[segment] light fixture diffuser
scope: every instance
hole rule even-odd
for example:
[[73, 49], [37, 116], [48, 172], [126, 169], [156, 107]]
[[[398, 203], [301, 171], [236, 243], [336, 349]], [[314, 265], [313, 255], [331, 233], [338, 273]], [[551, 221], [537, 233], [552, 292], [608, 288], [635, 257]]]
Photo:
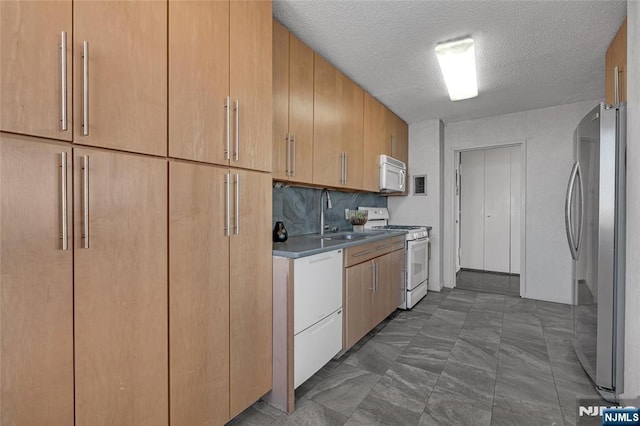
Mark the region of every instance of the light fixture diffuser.
[[475, 58], [474, 41], [470, 36], [466, 38], [437, 44], [435, 51], [449, 94], [450, 99], [454, 101], [472, 98], [478, 96], [476, 69]]

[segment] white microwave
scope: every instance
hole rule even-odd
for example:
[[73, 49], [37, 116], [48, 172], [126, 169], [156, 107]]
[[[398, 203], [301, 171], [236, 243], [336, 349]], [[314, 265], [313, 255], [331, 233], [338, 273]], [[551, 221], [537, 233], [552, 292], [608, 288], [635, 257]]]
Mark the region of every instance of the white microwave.
[[380, 192], [386, 193], [395, 192], [403, 192], [405, 189], [406, 171], [406, 167], [405, 163], [386, 155], [379, 155], [380, 188]]

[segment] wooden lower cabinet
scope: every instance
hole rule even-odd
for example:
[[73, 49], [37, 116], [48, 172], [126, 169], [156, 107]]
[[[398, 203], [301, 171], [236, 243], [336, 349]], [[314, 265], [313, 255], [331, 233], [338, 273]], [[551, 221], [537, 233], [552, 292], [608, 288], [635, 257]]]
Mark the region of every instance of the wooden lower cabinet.
[[[404, 262], [404, 249], [391, 252], [383, 248], [392, 245], [381, 243], [379, 256], [345, 269], [345, 286], [343, 302], [344, 310], [343, 345], [343, 350], [349, 349], [372, 329], [394, 311], [401, 304], [404, 280], [402, 275]], [[346, 256], [350, 256], [350, 250], [363, 250], [362, 248], [354, 247], [345, 251]]]
[[168, 424], [167, 227], [167, 160], [98, 150], [74, 149], [74, 292], [76, 425], [160, 426]]
[[232, 185], [232, 229], [230, 241], [230, 396], [230, 417], [235, 416], [267, 393], [272, 388], [272, 262], [271, 215], [267, 213], [272, 211], [272, 174], [231, 169]]
[[345, 277], [344, 311], [344, 321], [345, 325], [343, 335], [344, 343], [342, 348], [346, 350], [352, 346], [370, 331], [372, 322], [372, 294], [374, 286], [374, 260], [372, 260], [352, 267], [346, 268]]
[[229, 239], [225, 231], [225, 213], [227, 169], [171, 161], [169, 171], [170, 178], [169, 191], [170, 276], [169, 282], [170, 378], [170, 415], [171, 425], [223, 425], [229, 418]]
[[272, 387], [272, 273], [271, 217], [264, 212], [271, 212], [271, 174], [172, 161], [169, 168], [170, 182], [170, 277], [169, 292], [171, 425], [223, 424], [266, 394]]
[[[65, 251], [62, 246], [62, 197], [66, 198], [69, 214], [71, 207], [71, 146], [64, 144], [46, 143], [42, 140], [0, 133], [0, 372], [1, 382], [0, 405], [0, 425], [74, 425], [73, 318], [73, 257], [70, 221], [68, 230], [69, 244]], [[61, 168], [62, 152], [67, 154], [67, 192], [63, 191]]]

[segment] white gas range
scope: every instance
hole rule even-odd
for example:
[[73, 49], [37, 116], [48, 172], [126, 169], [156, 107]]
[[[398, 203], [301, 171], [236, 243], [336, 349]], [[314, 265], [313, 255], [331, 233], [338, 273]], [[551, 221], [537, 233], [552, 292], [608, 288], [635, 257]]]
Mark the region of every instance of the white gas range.
[[429, 235], [429, 227], [423, 226], [395, 225], [388, 225], [389, 215], [388, 209], [383, 207], [358, 207], [358, 210], [368, 210], [368, 220], [364, 226], [365, 229], [370, 230], [382, 229], [383, 230], [400, 230], [406, 232], [405, 239], [406, 241], [405, 246], [406, 250], [405, 257], [405, 299], [399, 307], [401, 309], [410, 309], [418, 303], [427, 293], [429, 265], [429, 246], [430, 242]]

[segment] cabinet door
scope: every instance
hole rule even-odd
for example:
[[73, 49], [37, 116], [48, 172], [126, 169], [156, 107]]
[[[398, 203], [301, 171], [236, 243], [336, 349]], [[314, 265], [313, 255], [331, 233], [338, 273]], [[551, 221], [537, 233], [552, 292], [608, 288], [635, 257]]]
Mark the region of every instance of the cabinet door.
[[272, 261], [271, 216], [268, 212], [272, 212], [271, 185], [272, 179], [270, 174], [232, 169], [232, 232], [230, 243], [230, 416], [233, 417], [256, 401], [271, 389], [272, 381]]
[[362, 189], [363, 181], [363, 158], [364, 154], [363, 121], [364, 93], [362, 88], [360, 87], [347, 77], [341, 74], [342, 88], [342, 134], [343, 148], [346, 154], [345, 179], [345, 186], [354, 189]]
[[226, 186], [227, 170], [200, 165], [170, 162], [169, 254], [170, 264], [169, 295], [170, 355], [170, 417], [172, 425], [224, 424], [229, 418], [229, 238], [226, 234]]
[[384, 154], [388, 156], [394, 157], [396, 144], [396, 115], [385, 106], [383, 108], [381, 123], [383, 134], [382, 139], [381, 150], [381, 154]]
[[627, 100], [626, 91], [626, 85], [627, 75], [626, 71], [627, 65], [627, 19], [625, 18], [615, 37], [612, 41], [606, 52], [605, 63], [606, 67], [605, 72], [606, 90], [605, 102], [612, 105], [615, 101], [615, 67], [618, 67], [619, 97], [619, 101], [623, 102]]
[[289, 180], [302, 183], [312, 183], [313, 177], [313, 151], [314, 89], [314, 54], [313, 50], [300, 41], [296, 36], [290, 33], [289, 56], [289, 131], [292, 136], [292, 168]]
[[[76, 425], [156, 426], [168, 424], [167, 233], [167, 160], [126, 154], [74, 149], [74, 241], [74, 288]], [[88, 168], [82, 167], [87, 158]]]
[[344, 350], [348, 349], [363, 337], [372, 327], [372, 293], [374, 286], [374, 261], [372, 260], [346, 269], [344, 312]]
[[372, 299], [372, 320], [371, 329], [382, 321], [398, 306], [393, 304], [395, 299], [394, 294], [395, 289], [393, 272], [392, 257], [390, 253], [374, 259], [375, 264], [374, 271], [376, 284]]
[[[74, 425], [73, 353], [73, 253], [70, 239], [67, 251], [62, 249], [63, 196], [66, 200], [69, 214], [71, 205], [71, 151], [69, 147], [38, 142], [34, 139], [0, 134], [0, 270], [0, 340], [2, 391], [0, 402], [0, 425]], [[67, 155], [66, 194], [62, 183], [62, 152]]]
[[364, 141], [363, 166], [363, 189], [368, 191], [379, 192], [379, 156], [382, 152], [380, 147], [384, 147], [384, 135], [383, 131], [384, 115], [385, 108], [379, 101], [367, 93], [364, 93], [364, 131], [363, 135]]
[[[34, 1], [2, 0], [0, 4], [0, 52], [2, 52], [2, 71], [0, 77], [0, 130], [69, 141], [72, 141], [71, 87], [72, 32], [72, 0], [63, 0], [54, 2]], [[65, 48], [66, 60], [65, 91], [66, 103], [63, 98], [62, 69], [62, 53], [61, 46], [62, 32], [66, 33], [67, 40]], [[66, 131], [62, 129], [62, 116], [63, 102], [67, 112]]]
[[275, 20], [273, 20], [273, 135], [272, 139], [273, 147], [273, 162], [272, 166], [273, 178], [285, 180], [289, 177], [290, 158], [289, 131], [289, 57], [290, 53], [289, 36], [289, 31]]
[[231, 165], [256, 170], [271, 171], [272, 163], [272, 143], [271, 139], [273, 115], [272, 90], [272, 2], [265, 0], [231, 0], [230, 5], [230, 95], [234, 105], [232, 117], [234, 122], [231, 127], [235, 129], [233, 133]]
[[397, 117], [398, 133], [397, 142], [395, 142], [395, 150], [394, 154], [396, 158], [405, 163], [408, 168], [408, 155], [408, 142], [409, 144], [408, 136], [408, 125], [401, 119]]
[[340, 123], [342, 122], [341, 98], [338, 92], [338, 82], [341, 75], [337, 69], [316, 53], [314, 59], [314, 118], [313, 127], [314, 131], [313, 138], [313, 184], [335, 187], [342, 186], [342, 159], [343, 147]]
[[[163, 156], [167, 154], [167, 5], [165, 1], [138, 1], [122, 2], [75, 0], [74, 5], [74, 118], [74, 143]], [[84, 102], [84, 59], [88, 62], [88, 106]], [[83, 41], [88, 42], [88, 56], [83, 58]], [[88, 126], [84, 123], [83, 112], [88, 112]]]
[[230, 139], [227, 135], [226, 98], [229, 93], [229, 2], [212, 0], [204, 1], [191, 1], [169, 0], [169, 156], [179, 158], [225, 165], [229, 163]]

